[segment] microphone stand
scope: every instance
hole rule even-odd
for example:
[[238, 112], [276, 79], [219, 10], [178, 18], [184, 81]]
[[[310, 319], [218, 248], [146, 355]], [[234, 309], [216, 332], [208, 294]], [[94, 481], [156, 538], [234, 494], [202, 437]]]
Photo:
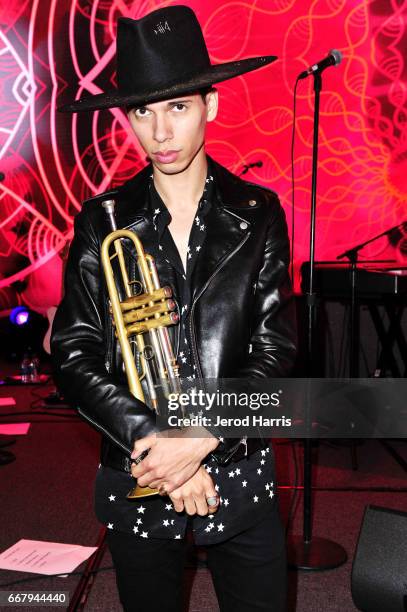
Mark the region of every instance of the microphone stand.
[[[293, 568], [307, 570], [319, 570], [334, 569], [347, 561], [347, 554], [344, 548], [331, 540], [312, 536], [312, 439], [308, 436], [304, 441], [304, 461], [303, 536], [293, 536], [290, 540], [288, 547], [288, 565]], [[309, 291], [307, 295], [308, 326], [307, 331], [308, 347], [308, 378], [313, 378], [315, 374], [314, 337], [316, 308], [316, 295], [314, 288], [315, 250], [316, 197], [317, 189], [318, 135], [319, 123], [320, 93], [322, 87], [321, 71], [312, 72], [314, 79], [314, 89], [315, 95], [312, 172], [311, 211], [309, 274]], [[306, 403], [306, 423], [310, 422], [311, 395], [309, 382]]]
[[384, 236], [389, 235], [394, 231], [406, 227], [406, 221], [405, 221], [349, 249], [337, 256], [337, 260], [347, 258], [351, 265], [351, 292], [350, 315], [350, 323], [349, 327], [350, 347], [349, 374], [351, 378], [355, 378], [359, 377], [359, 350], [360, 328], [360, 313], [357, 292], [356, 274], [358, 263], [358, 254], [360, 250], [369, 244]]

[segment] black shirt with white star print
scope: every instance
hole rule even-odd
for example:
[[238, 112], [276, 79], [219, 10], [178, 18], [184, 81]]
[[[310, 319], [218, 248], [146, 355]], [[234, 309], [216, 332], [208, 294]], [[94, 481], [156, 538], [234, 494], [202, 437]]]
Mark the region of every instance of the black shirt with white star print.
[[[156, 496], [137, 500], [127, 500], [126, 495], [134, 486], [135, 481], [129, 474], [103, 466], [99, 466], [95, 487], [95, 510], [98, 518], [107, 528], [130, 533], [142, 538], [183, 539], [188, 524], [192, 529], [195, 543], [199, 545], [221, 542], [254, 525], [268, 514], [276, 500], [274, 489], [274, 458], [272, 449], [268, 447], [225, 467], [218, 465], [214, 459], [208, 459], [205, 468], [212, 478], [220, 498], [220, 505], [216, 513], [203, 517], [197, 515], [190, 517], [184, 513], [176, 513], [169, 497]], [[171, 219], [171, 215], [156, 190], [152, 177], [150, 181], [150, 203], [151, 221], [156, 231], [158, 256], [163, 258], [175, 271], [177, 285], [175, 295], [179, 296], [180, 338], [177, 360], [179, 364], [181, 378], [193, 380], [196, 367], [190, 347], [189, 329], [187, 324], [191, 302], [191, 275], [206, 236], [206, 217], [210, 209], [215, 203], [216, 186], [208, 159], [208, 171], [205, 186], [189, 236], [187, 266], [185, 271], [178, 251], [168, 228]]]

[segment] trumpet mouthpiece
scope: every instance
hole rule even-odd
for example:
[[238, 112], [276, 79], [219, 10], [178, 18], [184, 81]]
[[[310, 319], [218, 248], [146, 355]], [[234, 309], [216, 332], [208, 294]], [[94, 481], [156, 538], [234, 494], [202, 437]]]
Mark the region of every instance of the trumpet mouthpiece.
[[108, 214], [112, 214], [114, 213], [115, 205], [115, 201], [113, 200], [106, 200], [102, 202], [103, 209], [104, 208]]

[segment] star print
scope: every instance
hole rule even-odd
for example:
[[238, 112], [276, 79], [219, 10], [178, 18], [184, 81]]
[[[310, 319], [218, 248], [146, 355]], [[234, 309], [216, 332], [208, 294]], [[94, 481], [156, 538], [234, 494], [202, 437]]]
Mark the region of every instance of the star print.
[[176, 534], [174, 539], [181, 539], [181, 534]]
[[260, 474], [262, 473], [262, 471], [259, 467], [257, 470], [257, 474], [261, 475]]
[[222, 532], [224, 529], [224, 525], [221, 523], [219, 523], [218, 527], [218, 531]]
[[200, 225], [200, 220], [198, 216], [195, 218], [195, 222], [197, 226]]
[[253, 500], [256, 504], [257, 503], [259, 498], [258, 497], [256, 494], [253, 498]]
[[190, 252], [190, 247], [188, 244], [187, 248], [187, 252]]
[[226, 508], [229, 504], [229, 500], [228, 499], [224, 499], [222, 502], [222, 503]]
[[182, 359], [182, 363], [186, 363], [187, 359], [188, 358], [184, 357]]
[[166, 504], [165, 509], [168, 510], [172, 510], [173, 507], [172, 504]]
[[242, 486], [245, 487], [246, 487], [247, 483], [247, 481], [245, 480], [243, 481], [242, 482]]
[[261, 455], [264, 456], [265, 456], [266, 452], [265, 450], [261, 450]]
[[137, 508], [137, 512], [143, 514], [144, 514], [145, 508], [146, 507], [141, 506]]
[[160, 213], [160, 209], [158, 208], [157, 207], [154, 211], [155, 215], [159, 214]]
[[268, 446], [265, 450], [266, 450], [266, 453], [269, 453], [270, 449]]
[[274, 496], [274, 492], [271, 490], [270, 489], [269, 496], [271, 498], [275, 497]]
[[164, 526], [168, 527], [169, 525], [169, 520], [165, 519], [164, 521], [163, 519], [163, 526]]
[[142, 532], [141, 537], [146, 538], [148, 538], [148, 532], [144, 532], [146, 531]]
[[159, 250], [162, 251], [163, 249], [162, 245], [160, 243], [159, 248]]
[[175, 521], [174, 520], [173, 518], [171, 521], [171, 525], [173, 525]]
[[136, 522], [138, 525], [142, 524], [142, 519], [140, 518], [138, 518]]
[[116, 498], [117, 497], [111, 494], [109, 497], [109, 501], [115, 501]]
[[135, 534], [138, 533], [139, 529], [136, 525], [135, 527], [134, 525], [133, 530]]
[[268, 483], [265, 485], [265, 489], [268, 491], [270, 489], [270, 485]]
[[107, 528], [109, 529], [113, 529], [113, 523], [108, 523]]
[[179, 353], [179, 356], [182, 357], [184, 356], [184, 352], [183, 351]]
[[209, 473], [213, 472], [212, 471], [212, 467], [208, 466], [205, 466], [206, 471]]
[[224, 440], [224, 438], [220, 436], [218, 438], [220, 442], [223, 442]]
[[198, 253], [201, 249], [201, 246], [198, 245], [196, 248], [196, 250]]
[[234, 471], [230, 471], [228, 474], [230, 478], [233, 478], [235, 476], [235, 472]]
[[200, 226], [200, 231], [204, 231], [205, 230], [205, 226], [206, 225], [202, 224]]
[[260, 462], [260, 465], [264, 465], [265, 464], [265, 460], [263, 458]]
[[188, 259], [191, 259], [192, 257], [192, 256], [189, 252], [188, 254]]
[[219, 468], [216, 468], [215, 471], [216, 474], [220, 473], [219, 472]]
[[215, 487], [214, 487], [217, 492], [219, 491], [219, 485], [216, 484]]
[[236, 468], [235, 470], [235, 474], [238, 475], [240, 475], [241, 471], [240, 468]]

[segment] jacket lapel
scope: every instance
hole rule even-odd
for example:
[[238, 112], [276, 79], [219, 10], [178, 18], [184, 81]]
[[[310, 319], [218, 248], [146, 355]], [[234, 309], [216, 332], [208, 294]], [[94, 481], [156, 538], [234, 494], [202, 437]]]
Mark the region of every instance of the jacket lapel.
[[196, 262], [192, 278], [192, 295], [195, 302], [201, 296], [211, 279], [226, 263], [232, 257], [236, 254], [250, 236], [251, 225], [246, 216], [250, 192], [243, 181], [212, 160], [211, 160], [215, 174], [215, 180], [216, 192], [213, 204], [206, 218], [207, 234], [199, 257]]

